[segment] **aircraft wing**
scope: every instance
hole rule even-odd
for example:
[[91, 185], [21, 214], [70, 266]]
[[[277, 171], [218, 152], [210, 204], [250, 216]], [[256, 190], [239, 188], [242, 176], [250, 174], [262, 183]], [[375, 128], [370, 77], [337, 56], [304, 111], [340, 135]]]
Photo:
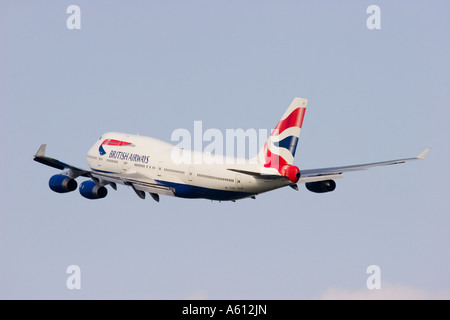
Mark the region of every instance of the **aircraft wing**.
[[34, 157], [34, 160], [45, 165], [62, 170], [68, 170], [67, 174], [69, 177], [74, 179], [80, 176], [90, 178], [96, 182], [97, 184], [104, 185], [110, 184], [116, 190], [116, 183], [131, 186], [138, 196], [143, 199], [145, 198], [145, 192], [151, 193], [153, 198], [157, 201], [160, 199], [153, 194], [169, 195], [174, 196], [174, 193], [172, 188], [162, 185], [151, 179], [141, 174], [135, 172], [122, 174], [120, 173], [108, 173], [86, 170], [73, 166], [53, 158], [45, 156], [46, 144], [42, 144]]
[[46, 144], [42, 144], [37, 152], [34, 157], [34, 161], [36, 161], [45, 165], [58, 169], [63, 170], [67, 169], [72, 171], [71, 174], [71, 178], [75, 178], [79, 176], [88, 177], [90, 177], [89, 172], [89, 171], [75, 167], [60, 161], [56, 159], [45, 156], [46, 146]]
[[136, 172], [123, 174], [115, 173], [108, 173], [92, 171], [89, 173], [91, 178], [97, 183], [101, 185], [104, 184], [115, 184], [117, 183], [129, 186], [131, 186], [138, 196], [143, 199], [145, 198], [145, 192], [149, 192], [151, 194], [158, 194], [165, 195], [174, 196], [174, 190], [168, 186], [162, 185], [150, 178], [146, 176]]
[[309, 169], [301, 170], [301, 177], [298, 183], [306, 182], [310, 182], [327, 180], [336, 178], [340, 177], [341, 173], [352, 171], [365, 170], [374, 167], [405, 163], [405, 162], [415, 160], [420, 160], [424, 159], [430, 150], [430, 148], [427, 148], [421, 153], [417, 157], [385, 161], [370, 163], [337, 167], [322, 168], [316, 169]]
[[[370, 163], [353, 165], [345, 166], [324, 168], [314, 169], [309, 169], [301, 170], [301, 177], [297, 183], [304, 183], [322, 181], [336, 179], [342, 177], [342, 173], [352, 171], [365, 170], [373, 167], [390, 165], [404, 163], [408, 161], [416, 160], [420, 160], [424, 159], [430, 150], [430, 148], [427, 148], [421, 153], [416, 157]], [[228, 170], [236, 172], [253, 176], [260, 179], [274, 180], [279, 179], [286, 179], [286, 177], [280, 175], [266, 174], [259, 172], [237, 169], [228, 168]]]

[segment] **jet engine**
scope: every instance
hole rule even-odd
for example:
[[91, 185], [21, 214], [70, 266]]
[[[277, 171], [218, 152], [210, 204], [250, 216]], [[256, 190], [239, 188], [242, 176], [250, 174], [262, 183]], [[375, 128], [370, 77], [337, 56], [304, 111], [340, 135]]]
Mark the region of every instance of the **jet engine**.
[[78, 186], [77, 181], [65, 175], [61, 174], [57, 174], [57, 175], [52, 176], [49, 181], [49, 186], [52, 191], [59, 193], [64, 193], [74, 191], [77, 187]]
[[100, 199], [106, 197], [107, 193], [107, 189], [103, 186], [98, 185], [93, 181], [89, 180], [81, 183], [80, 186], [79, 191], [82, 196], [88, 199]]
[[326, 180], [324, 181], [310, 182], [305, 184], [306, 187], [309, 191], [317, 193], [322, 193], [334, 191], [336, 187], [336, 184], [334, 180]]

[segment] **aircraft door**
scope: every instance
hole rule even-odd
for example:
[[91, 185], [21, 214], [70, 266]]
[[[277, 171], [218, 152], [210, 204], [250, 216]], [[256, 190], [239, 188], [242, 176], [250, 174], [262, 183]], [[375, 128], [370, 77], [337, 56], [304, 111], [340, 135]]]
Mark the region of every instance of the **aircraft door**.
[[191, 183], [193, 180], [193, 171], [194, 167], [192, 165], [191, 167], [189, 167], [188, 175], [188, 179]]
[[162, 174], [162, 169], [163, 163], [161, 160], [158, 164], [157, 170], [157, 174], [160, 178]]
[[243, 187], [241, 181], [241, 176], [240, 174], [236, 174], [235, 179], [236, 188], [239, 189], [243, 189]]

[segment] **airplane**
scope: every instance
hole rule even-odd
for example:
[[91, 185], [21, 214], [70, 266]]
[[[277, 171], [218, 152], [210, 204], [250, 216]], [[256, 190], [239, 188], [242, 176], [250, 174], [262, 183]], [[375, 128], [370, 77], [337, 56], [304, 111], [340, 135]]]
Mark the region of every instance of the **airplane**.
[[[295, 97], [256, 157], [244, 160], [236, 158], [206, 164], [193, 159], [205, 156], [202, 152], [181, 149], [177, 146], [154, 138], [117, 132], [110, 132], [103, 134], [87, 153], [87, 160], [90, 170], [81, 169], [45, 155], [46, 151], [46, 144], [41, 145], [34, 157], [35, 161], [63, 171], [51, 177], [49, 181], [49, 188], [58, 193], [66, 193], [76, 190], [78, 186], [76, 178], [84, 177], [89, 179], [80, 184], [79, 191], [82, 196], [88, 199], [103, 199], [108, 195], [107, 185], [117, 191], [117, 184], [130, 186], [141, 199], [145, 199], [147, 192], [158, 203], [161, 195], [192, 199], [199, 198], [221, 201], [234, 201], [246, 198], [253, 198], [262, 193], [288, 186], [298, 191], [298, 184], [304, 183], [307, 190], [316, 193], [324, 193], [334, 191], [336, 187], [335, 179], [342, 177], [343, 173], [354, 171], [424, 159], [430, 150], [426, 149], [416, 157], [354, 165], [314, 169], [301, 170], [293, 164], [308, 99]], [[182, 154], [183, 161], [173, 156]]]

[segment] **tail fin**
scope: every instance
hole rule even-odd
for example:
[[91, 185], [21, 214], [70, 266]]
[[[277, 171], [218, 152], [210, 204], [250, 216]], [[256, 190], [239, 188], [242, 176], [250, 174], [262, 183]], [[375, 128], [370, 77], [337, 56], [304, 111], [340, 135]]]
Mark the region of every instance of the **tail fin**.
[[275, 128], [259, 153], [258, 158], [259, 162], [263, 164], [265, 168], [276, 168], [281, 174], [280, 169], [286, 165], [292, 165], [294, 158], [298, 140], [300, 134], [307, 103], [307, 99], [303, 98], [294, 98], [290, 105]]

